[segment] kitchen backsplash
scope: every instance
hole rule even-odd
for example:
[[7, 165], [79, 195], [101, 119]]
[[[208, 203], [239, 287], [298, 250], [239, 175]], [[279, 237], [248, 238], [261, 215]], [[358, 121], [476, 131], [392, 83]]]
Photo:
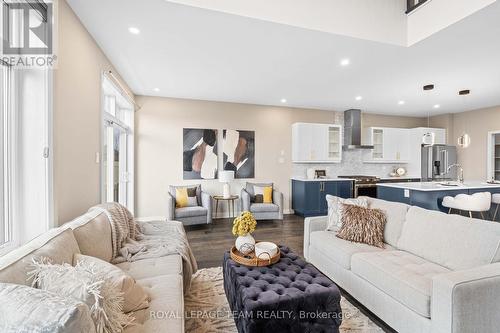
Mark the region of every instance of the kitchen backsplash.
[[[355, 150], [347, 150], [343, 151], [342, 159], [341, 163], [322, 164], [304, 163], [294, 163], [292, 173], [294, 177], [306, 177], [306, 172], [308, 168], [326, 170], [327, 178], [334, 178], [340, 175], [358, 175], [377, 176], [381, 178], [387, 178], [394, 168], [400, 166], [405, 167], [405, 165], [391, 164], [367, 163], [363, 163], [363, 155], [366, 151], [361, 149], [357, 149]], [[413, 177], [420, 177], [417, 175], [407, 175]]]

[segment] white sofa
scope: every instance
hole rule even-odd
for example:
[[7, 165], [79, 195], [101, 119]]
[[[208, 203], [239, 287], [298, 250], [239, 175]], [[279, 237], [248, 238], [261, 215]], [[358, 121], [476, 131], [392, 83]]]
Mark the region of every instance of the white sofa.
[[[111, 235], [110, 223], [104, 213], [90, 212], [58, 228], [51, 230], [19, 248], [0, 258], [0, 282], [30, 285], [27, 279], [27, 273], [30, 269], [31, 259], [35, 257], [50, 257], [54, 263], [72, 263], [73, 255], [77, 253], [96, 257], [109, 262], [112, 256]], [[151, 297], [150, 307], [133, 313], [135, 325], [125, 328], [124, 333], [175, 332], [184, 332], [184, 321], [182, 316], [184, 309], [182, 266], [182, 258], [178, 255], [171, 255], [162, 257], [118, 264], [117, 266], [130, 274], [141, 285], [147, 290]]]
[[383, 209], [388, 217], [384, 235], [386, 248], [382, 249], [337, 238], [334, 231], [326, 231], [327, 217], [307, 218], [305, 222], [304, 255], [308, 260], [371, 311], [398, 332], [441, 332], [465, 333], [480, 332], [500, 332], [500, 223], [468, 218], [377, 199], [368, 198], [369, 207]]

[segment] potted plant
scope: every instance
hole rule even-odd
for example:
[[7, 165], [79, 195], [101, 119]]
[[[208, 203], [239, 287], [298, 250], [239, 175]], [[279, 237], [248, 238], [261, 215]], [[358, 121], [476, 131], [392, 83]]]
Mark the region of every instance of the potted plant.
[[243, 211], [238, 217], [234, 219], [232, 231], [233, 235], [238, 236], [235, 242], [235, 246], [238, 251], [245, 255], [246, 255], [254, 251], [255, 245], [255, 240], [251, 234], [256, 228], [257, 223], [253, 215], [248, 211]]

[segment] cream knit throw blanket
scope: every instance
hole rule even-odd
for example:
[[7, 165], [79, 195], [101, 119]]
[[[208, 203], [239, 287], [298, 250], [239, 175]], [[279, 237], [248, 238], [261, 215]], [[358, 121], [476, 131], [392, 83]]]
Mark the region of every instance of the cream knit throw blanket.
[[137, 222], [127, 208], [117, 203], [107, 203], [92, 207], [90, 210], [98, 210], [104, 212], [107, 216], [111, 226], [112, 240], [112, 250], [113, 256], [112, 263], [116, 264], [128, 261], [133, 261], [150, 258], [156, 258], [178, 253], [183, 259], [183, 270], [184, 292], [189, 291], [192, 276], [197, 270], [197, 264], [188, 242], [184, 228], [181, 222], [175, 221], [159, 221]]

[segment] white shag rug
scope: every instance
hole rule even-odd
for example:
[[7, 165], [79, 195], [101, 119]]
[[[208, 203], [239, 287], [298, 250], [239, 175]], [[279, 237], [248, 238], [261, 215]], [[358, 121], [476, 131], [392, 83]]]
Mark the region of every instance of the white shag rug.
[[[186, 312], [185, 325], [185, 333], [238, 333], [233, 318], [229, 317], [230, 310], [223, 287], [223, 280], [222, 267], [214, 267], [216, 268], [203, 269], [199, 270], [193, 277], [191, 288], [189, 293], [185, 298], [185, 308]], [[358, 332], [375, 333], [384, 331], [342, 296], [341, 303], [343, 318], [340, 332]]]

